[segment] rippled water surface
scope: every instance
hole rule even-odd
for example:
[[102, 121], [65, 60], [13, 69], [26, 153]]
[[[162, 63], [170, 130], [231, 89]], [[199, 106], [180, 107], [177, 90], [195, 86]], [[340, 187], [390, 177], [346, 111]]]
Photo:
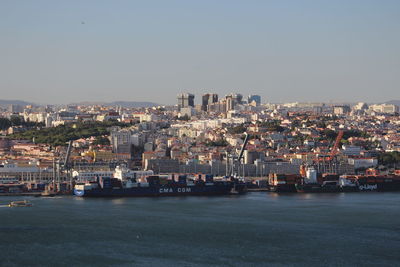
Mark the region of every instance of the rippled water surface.
[[[299, 194], [250, 193], [242, 196], [201, 197], [135, 198], [105, 199], [85, 199], [73, 197], [38, 198], [21, 197], [17, 198], [0, 197], [0, 266], [170, 266], [344, 266], [400, 266], [400, 193]], [[29, 199], [35, 206], [23, 208], [10, 208], [5, 206], [9, 201]]]

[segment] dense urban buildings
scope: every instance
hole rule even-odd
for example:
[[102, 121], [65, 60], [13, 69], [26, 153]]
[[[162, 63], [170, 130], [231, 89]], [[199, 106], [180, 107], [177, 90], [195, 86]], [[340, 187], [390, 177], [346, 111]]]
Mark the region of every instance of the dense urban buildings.
[[[0, 183], [17, 183], [40, 184], [56, 180], [63, 181], [93, 175], [112, 173], [116, 166], [124, 165], [133, 170], [151, 171], [155, 173], [210, 174], [215, 176], [236, 175], [249, 178], [264, 179], [279, 174], [303, 176], [310, 172], [309, 168], [313, 168], [318, 177], [322, 175], [350, 175], [366, 173], [371, 168], [383, 173], [394, 173], [399, 165], [400, 141], [398, 105], [383, 103], [328, 104], [324, 103], [261, 103], [261, 96], [251, 94], [245, 101], [240, 93], [232, 93], [219, 98], [214, 92], [202, 95], [199, 106], [194, 103], [194, 94], [184, 93], [178, 95], [178, 104], [174, 106], [159, 106], [143, 108], [133, 108], [120, 106], [80, 105], [53, 106], [13, 105], [2, 107], [0, 115], [1, 136], [0, 141]], [[246, 133], [249, 137], [248, 143], [244, 144]], [[239, 153], [244, 156], [238, 161]]]
[[[259, 95], [250, 95], [245, 102], [241, 94], [233, 93], [219, 99], [217, 94], [209, 93], [202, 96], [200, 105], [195, 106], [193, 93], [178, 94], [178, 105], [143, 108], [108, 107], [99, 105], [65, 106], [25, 106], [11, 105], [1, 110], [1, 133], [0, 146], [1, 162], [0, 175], [3, 179], [38, 180], [50, 180], [53, 173], [54, 161], [62, 161], [66, 154], [68, 141], [72, 140], [71, 163], [73, 170], [110, 170], [115, 166], [122, 163], [134, 169], [152, 170], [156, 173], [208, 173], [219, 176], [237, 172], [246, 177], [265, 177], [272, 173], [300, 174], [302, 166], [314, 166], [318, 173], [352, 174], [365, 172], [369, 168], [376, 168], [388, 172], [397, 168], [400, 142], [398, 106], [391, 104], [345, 104], [304, 103], [262, 104]], [[251, 136], [244, 152], [240, 169], [231, 159], [236, 157], [242, 147], [245, 132]], [[334, 144], [340, 131], [344, 133], [336, 148]]]

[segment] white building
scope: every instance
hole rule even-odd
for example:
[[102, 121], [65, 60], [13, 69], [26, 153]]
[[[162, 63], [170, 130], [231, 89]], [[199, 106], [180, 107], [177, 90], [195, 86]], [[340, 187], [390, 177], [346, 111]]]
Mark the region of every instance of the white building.
[[368, 109], [368, 105], [367, 104], [363, 102], [360, 102], [354, 106], [353, 109], [356, 110], [366, 110]]
[[358, 146], [344, 145], [342, 147], [342, 153], [348, 156], [356, 156], [360, 155], [361, 151], [361, 147]]
[[370, 109], [376, 112], [383, 113], [393, 114], [394, 113], [399, 112], [399, 107], [395, 105], [391, 104], [382, 104], [378, 105], [374, 105], [370, 106]]
[[113, 128], [111, 132], [111, 141], [112, 149], [114, 153], [130, 153], [131, 151], [132, 139], [132, 135], [131, 130], [127, 129], [125, 129]]
[[342, 115], [350, 112], [350, 107], [346, 105], [341, 105], [343, 106], [334, 106], [333, 109], [333, 113], [337, 115]]
[[184, 107], [180, 109], [179, 117], [183, 117], [186, 116], [190, 118], [196, 114], [196, 112], [194, 108], [190, 107]]
[[363, 168], [367, 168], [376, 167], [378, 164], [378, 160], [375, 158], [349, 158], [348, 161], [349, 164], [354, 166], [354, 169]]

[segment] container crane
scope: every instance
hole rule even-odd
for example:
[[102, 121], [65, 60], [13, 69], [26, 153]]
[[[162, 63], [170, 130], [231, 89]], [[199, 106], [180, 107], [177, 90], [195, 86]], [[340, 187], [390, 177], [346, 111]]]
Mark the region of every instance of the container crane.
[[334, 159], [337, 154], [341, 139], [343, 138], [344, 132], [343, 130], [339, 130], [338, 134], [335, 140], [335, 142], [332, 148], [327, 157], [316, 159], [316, 164], [318, 167], [318, 171], [321, 172], [327, 172], [325, 171], [332, 172], [337, 172], [337, 163], [333, 162]]
[[72, 148], [72, 144], [73, 142], [71, 139], [68, 144], [68, 146], [66, 154], [64, 161], [63, 166], [64, 169], [68, 170], [70, 166], [69, 165], [69, 161]]
[[243, 157], [244, 151], [249, 140], [249, 136], [245, 131], [244, 135], [245, 133], [245, 139], [243, 144], [238, 158], [238, 162], [240, 163]]
[[[239, 154], [237, 158], [231, 154], [230, 157], [232, 159], [232, 163], [231, 172], [228, 174], [227, 172], [227, 175], [232, 175], [237, 176], [239, 175], [240, 168], [244, 153], [246, 147], [249, 140], [249, 136], [245, 131], [245, 138], [243, 143]], [[227, 155], [227, 166], [229, 162], [229, 155]]]
[[[40, 195], [45, 196], [54, 196], [59, 193], [61, 192], [60, 187], [61, 181], [60, 177], [61, 175], [61, 171], [66, 171], [67, 177], [67, 178], [70, 177], [69, 172], [70, 167], [69, 162], [72, 146], [73, 141], [71, 139], [68, 144], [68, 146], [64, 160], [61, 165], [60, 163], [61, 159], [59, 158], [56, 162], [54, 158], [53, 159], [53, 179], [52, 183], [47, 185], [44, 192]], [[72, 180], [70, 180], [70, 186], [72, 189]]]
[[336, 138], [335, 143], [332, 149], [331, 148], [330, 157], [329, 156], [328, 161], [332, 161], [334, 157], [337, 153], [338, 152], [337, 150], [339, 146], [341, 139], [343, 138], [344, 132], [343, 130], [339, 130], [338, 134]]

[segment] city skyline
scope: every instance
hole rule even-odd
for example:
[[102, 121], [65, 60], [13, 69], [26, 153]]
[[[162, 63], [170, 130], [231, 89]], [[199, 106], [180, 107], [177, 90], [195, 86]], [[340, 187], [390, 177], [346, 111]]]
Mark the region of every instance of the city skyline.
[[400, 0], [217, 0], [115, 0], [0, 0], [0, 236], [1, 266], [219, 266], [365, 266], [399, 266], [400, 139]]
[[[104, 101], [95, 101], [85, 100], [59, 103], [59, 102], [51, 103], [53, 102], [35, 102], [22, 99], [0, 99], [0, 107], [3, 106], [4, 107], [12, 105], [24, 106], [26, 105], [45, 106], [49, 105], [51, 106], [80, 105], [84, 105], [88, 106], [93, 105], [118, 106], [125, 106], [140, 107], [163, 106], [179, 106], [175, 97], [175, 103], [161, 103], [150, 101], [142, 100], [144, 101], [126, 100]], [[389, 99], [386, 101], [351, 101], [285, 101], [280, 102], [266, 101], [262, 98], [261, 105], [268, 104], [277, 104], [275, 105], [284, 104], [296, 103], [303, 104], [312, 104], [339, 105], [354, 105], [362, 103], [369, 104], [393, 104], [400, 107], [400, 100], [396, 99]], [[207, 94], [202, 94], [200, 95], [195, 95], [194, 102], [194, 106], [202, 106], [202, 96]], [[223, 95], [215, 94], [222, 99], [224, 99], [230, 94]], [[246, 102], [249, 95], [244, 95]]]
[[21, 99], [29, 102], [63, 104], [85, 101], [149, 101], [168, 105], [176, 103], [176, 95], [184, 91], [199, 95], [210, 92], [223, 96], [233, 92], [239, 92], [246, 96], [250, 94], [259, 94], [265, 102], [382, 102], [400, 99], [399, 89], [400, 79], [400, 37], [396, 34], [400, 29], [400, 3], [396, 1], [343, 1], [314, 3], [310, 1], [283, 2], [277, 1], [246, 3], [238, 1], [196, 2], [173, 1], [166, 3], [159, 1], [145, 2], [121, 1], [117, 4], [97, 1], [78, 1], [54, 3], [45, 1], [26, 2], [4, 1], [0, 4], [0, 32], [2, 36], [0, 70], [2, 74], [0, 81], [1, 99]]

